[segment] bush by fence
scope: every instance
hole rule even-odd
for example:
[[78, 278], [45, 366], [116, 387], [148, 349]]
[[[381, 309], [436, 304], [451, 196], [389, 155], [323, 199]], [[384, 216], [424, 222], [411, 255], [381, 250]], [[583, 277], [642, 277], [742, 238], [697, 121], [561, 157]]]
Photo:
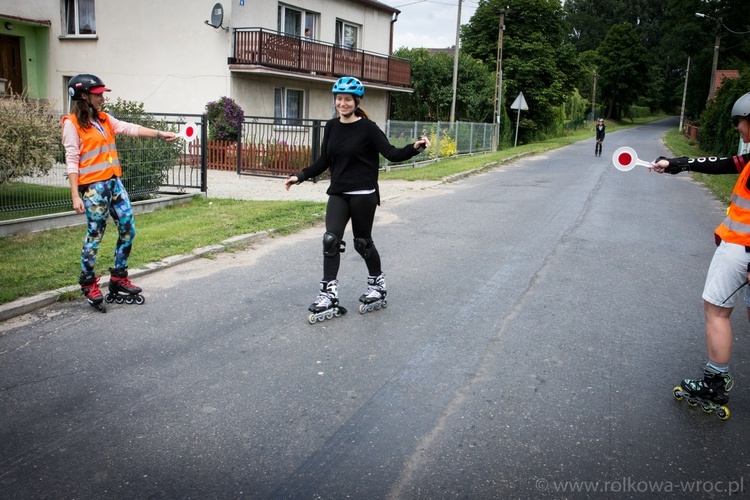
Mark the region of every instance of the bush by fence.
[[[177, 163], [179, 155], [182, 149], [182, 144], [178, 141], [172, 143], [146, 138], [133, 137], [118, 135], [116, 139], [117, 148], [123, 172], [123, 183], [133, 201], [148, 198], [158, 191], [164, 180], [167, 172]], [[117, 119], [159, 130], [178, 132], [177, 127], [169, 124], [164, 120], [157, 120], [155, 116], [147, 113], [143, 109], [143, 104], [118, 98], [116, 102], [108, 104], [107, 108], [109, 113]]]

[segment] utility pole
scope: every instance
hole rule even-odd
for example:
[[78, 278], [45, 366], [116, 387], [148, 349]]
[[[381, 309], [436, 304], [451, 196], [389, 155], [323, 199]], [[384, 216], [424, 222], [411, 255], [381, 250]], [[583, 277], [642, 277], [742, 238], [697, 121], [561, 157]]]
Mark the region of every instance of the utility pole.
[[708, 97], [708, 101], [713, 101], [714, 97], [715, 87], [716, 74], [719, 54], [721, 36], [722, 18], [718, 18], [717, 23], [716, 34], [714, 50], [712, 66], [710, 87]]
[[502, 94], [502, 58], [503, 36], [505, 27], [504, 20], [507, 9], [500, 9], [498, 40], [497, 62], [496, 71], [496, 81], [494, 101], [494, 129], [492, 149], [495, 153], [498, 149], [499, 145], [500, 123]]
[[686, 95], [688, 82], [688, 78], [690, 67], [690, 62], [691, 60], [689, 55], [688, 59], [686, 72], [683, 93], [681, 111], [679, 126], [680, 133], [683, 133], [683, 127], [685, 110], [686, 100]]
[[711, 74], [711, 78], [707, 102], [714, 100], [716, 74], [720, 47], [721, 33], [721, 29], [723, 25], [722, 18], [717, 19], [702, 13], [694, 13], [698, 17], [711, 19], [716, 21], [716, 33], [713, 58]]
[[452, 100], [450, 116], [450, 122], [455, 122], [456, 99], [457, 91], [457, 79], [458, 71], [459, 51], [460, 35], [461, 13], [461, 5], [463, 0], [458, 0], [458, 8], [456, 32], [454, 55], [453, 81], [452, 84]]
[[593, 84], [592, 103], [591, 117], [592, 123], [595, 121], [595, 114], [596, 92], [596, 87], [598, 75], [595, 68], [593, 76], [594, 80]]

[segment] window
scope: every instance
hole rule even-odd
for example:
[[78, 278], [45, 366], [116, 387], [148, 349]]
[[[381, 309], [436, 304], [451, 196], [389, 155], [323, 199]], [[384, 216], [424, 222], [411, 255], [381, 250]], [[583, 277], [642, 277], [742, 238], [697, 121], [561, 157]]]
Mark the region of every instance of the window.
[[336, 38], [335, 42], [336, 44], [352, 50], [357, 49], [358, 45], [358, 37], [359, 27], [355, 25], [346, 22], [346, 21], [336, 20]]
[[95, 0], [63, 0], [63, 20], [65, 24], [63, 31], [64, 35], [92, 35], [96, 34], [95, 12]]
[[300, 90], [281, 88], [276, 88], [275, 92], [274, 115], [276, 124], [295, 125], [298, 119], [303, 118], [304, 91]]
[[311, 39], [315, 39], [317, 34], [318, 14], [300, 9], [280, 4], [278, 8], [278, 23], [277, 30], [282, 33], [299, 37], [303, 36]]

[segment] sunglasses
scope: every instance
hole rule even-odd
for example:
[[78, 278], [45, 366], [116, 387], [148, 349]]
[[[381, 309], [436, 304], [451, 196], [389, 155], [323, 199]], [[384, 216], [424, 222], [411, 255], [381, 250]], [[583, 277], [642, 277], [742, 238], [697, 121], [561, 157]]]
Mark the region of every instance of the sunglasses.
[[747, 117], [735, 116], [731, 118], [733, 119], [732, 120], [733, 126], [736, 127], [738, 126], [741, 119], [745, 118]]

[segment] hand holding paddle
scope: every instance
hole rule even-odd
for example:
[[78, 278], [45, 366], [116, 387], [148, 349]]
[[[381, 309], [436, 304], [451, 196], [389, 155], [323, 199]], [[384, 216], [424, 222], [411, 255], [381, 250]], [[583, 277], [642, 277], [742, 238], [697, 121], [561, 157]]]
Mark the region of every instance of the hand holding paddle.
[[198, 133], [198, 128], [195, 123], [191, 122], [187, 122], [184, 127], [184, 128], [180, 133], [176, 134], [176, 138], [180, 138], [184, 139], [188, 143], [192, 141], [197, 137]]
[[637, 165], [643, 166], [649, 168], [658, 168], [658, 166], [653, 163], [644, 161], [638, 159], [636, 151], [634, 149], [627, 147], [621, 147], [614, 152], [612, 159], [614, 166], [619, 170], [624, 172], [632, 170]]

